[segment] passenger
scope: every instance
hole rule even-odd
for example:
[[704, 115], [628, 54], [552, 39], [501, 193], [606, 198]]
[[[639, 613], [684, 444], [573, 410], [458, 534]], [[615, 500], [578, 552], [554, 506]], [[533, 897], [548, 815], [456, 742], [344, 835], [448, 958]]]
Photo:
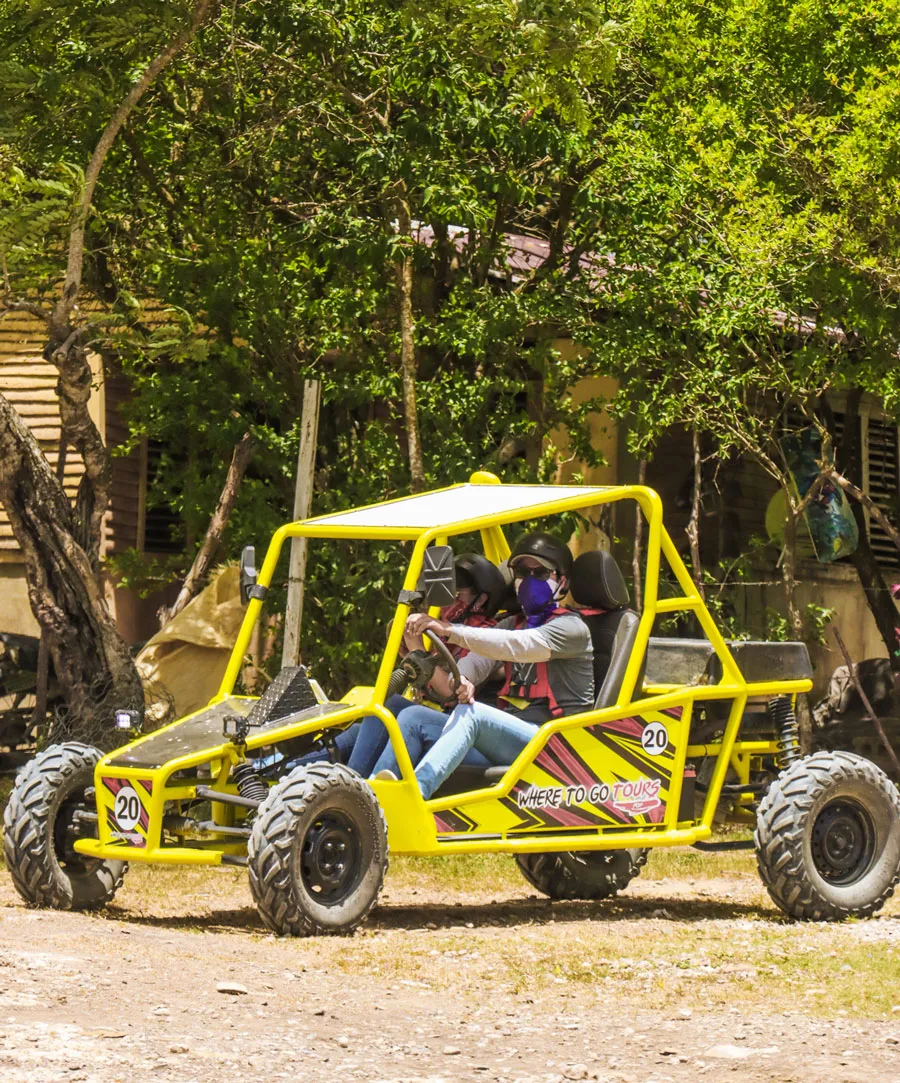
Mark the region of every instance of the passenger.
[[[517, 595], [523, 611], [522, 616], [504, 619], [496, 628], [472, 628], [422, 615], [411, 616], [407, 627], [413, 632], [434, 631], [454, 645], [467, 648], [466, 671], [458, 691], [459, 705], [453, 710], [439, 738], [418, 764], [415, 773], [422, 794], [427, 800], [474, 749], [495, 765], [511, 764], [545, 721], [590, 709], [594, 698], [591, 636], [586, 625], [575, 612], [558, 606], [558, 601], [566, 592], [573, 557], [565, 543], [547, 534], [533, 533], [519, 539], [508, 562], [515, 576]], [[474, 686], [492, 674], [498, 662], [504, 664], [505, 684], [498, 694], [503, 710], [474, 700]]]

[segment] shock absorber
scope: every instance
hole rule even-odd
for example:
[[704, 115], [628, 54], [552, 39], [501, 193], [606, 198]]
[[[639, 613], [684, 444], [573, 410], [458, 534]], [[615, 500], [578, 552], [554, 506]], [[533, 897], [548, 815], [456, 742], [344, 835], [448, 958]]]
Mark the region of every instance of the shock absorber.
[[768, 710], [775, 727], [778, 743], [777, 765], [781, 771], [800, 759], [799, 728], [791, 697], [787, 696], [773, 698], [768, 704]]
[[241, 796], [250, 800], [261, 802], [265, 800], [268, 795], [268, 787], [258, 774], [252, 763], [245, 761], [234, 766], [231, 772], [231, 776]]

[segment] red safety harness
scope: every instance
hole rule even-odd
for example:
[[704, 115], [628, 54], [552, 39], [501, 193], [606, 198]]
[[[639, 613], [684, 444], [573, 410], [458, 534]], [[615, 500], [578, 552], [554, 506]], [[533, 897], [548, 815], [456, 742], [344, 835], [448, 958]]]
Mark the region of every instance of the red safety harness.
[[[515, 666], [510, 660], [505, 665], [505, 683], [497, 694], [497, 699], [509, 702], [510, 696], [527, 700], [533, 705], [545, 701], [553, 719], [559, 717], [564, 713], [556, 700], [550, 682], [547, 662], [528, 663]], [[561, 616], [567, 615], [576, 611], [563, 607], [558, 607], [551, 612], [548, 621]], [[517, 631], [526, 625], [526, 618], [523, 614], [516, 618], [514, 627]], [[517, 671], [514, 684], [514, 667]]]
[[[491, 628], [496, 626], [497, 621], [479, 611], [475, 611], [468, 614], [462, 622], [464, 626], [476, 628], [483, 627]], [[449, 623], [455, 623], [465, 610], [465, 606], [458, 603], [441, 610], [440, 619]], [[455, 644], [447, 644], [455, 660], [459, 661], [469, 653], [469, 649]]]

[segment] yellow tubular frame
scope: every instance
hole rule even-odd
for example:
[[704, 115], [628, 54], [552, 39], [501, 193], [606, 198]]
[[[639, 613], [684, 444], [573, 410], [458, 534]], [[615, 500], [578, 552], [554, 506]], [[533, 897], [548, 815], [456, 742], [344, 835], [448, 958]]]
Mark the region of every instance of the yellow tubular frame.
[[[503, 527], [519, 521], [634, 499], [648, 521], [644, 606], [633, 651], [615, 706], [559, 719], [542, 727], [503, 779], [491, 787], [445, 799], [423, 801], [415, 781], [414, 771], [396, 719], [383, 705], [410, 607], [399, 602], [373, 689], [359, 690], [345, 709], [327, 716], [327, 725], [344, 724], [365, 715], [377, 715], [386, 727], [397, 758], [401, 781], [371, 783], [384, 809], [393, 851], [423, 854], [447, 852], [451, 847], [437, 835], [433, 813], [508, 795], [520, 768], [530, 763], [553, 733], [623, 717], [678, 705], [689, 711], [697, 699], [729, 699], [733, 701], [723, 737], [713, 744], [688, 744], [687, 729], [676, 750], [667, 823], [621, 833], [571, 834], [564, 832], [527, 837], [453, 839], [452, 852], [509, 852], [581, 850], [688, 844], [710, 837], [714, 814], [729, 766], [736, 768], [739, 779], [747, 782], [750, 758], [778, 751], [774, 742], [738, 742], [737, 734], [748, 697], [790, 695], [811, 690], [809, 679], [747, 683], [664, 526], [661, 499], [653, 489], [632, 485], [589, 490], [587, 494], [558, 498], [522, 509], [427, 527], [358, 527], [312, 519], [284, 525], [275, 532], [259, 573], [258, 586], [269, 588], [284, 543], [292, 538], [415, 542], [402, 587], [414, 591], [421, 575], [424, 551], [431, 542], [480, 531], [486, 556], [498, 565], [510, 554]], [[103, 758], [95, 771], [99, 790], [100, 775], [154, 780], [148, 809], [155, 836], [144, 850], [113, 844], [101, 825], [101, 840], [79, 840], [77, 850], [97, 856], [169, 863], [216, 864], [225, 853], [239, 851], [241, 846], [218, 840], [208, 848], [158, 848], [164, 802], [196, 795], [192, 785], [167, 786], [167, 781], [174, 772], [212, 760], [220, 765], [216, 787], [226, 790], [229, 767], [243, 754], [227, 743], [172, 761], [154, 770], [107, 766], [123, 749]], [[713, 686], [635, 686], [657, 614], [693, 612], [723, 668], [721, 682]], [[700, 821], [675, 822], [685, 758], [715, 754], [716, 761]], [[263, 604], [256, 597], [248, 605], [228, 666], [212, 704], [231, 696]], [[270, 731], [247, 747], [273, 743], [323, 726], [321, 720]], [[676, 598], [658, 598], [659, 572], [664, 556], [682, 593]], [[480, 472], [472, 476], [470, 484], [501, 484], [493, 475]], [[216, 803], [225, 823], [231, 807]]]

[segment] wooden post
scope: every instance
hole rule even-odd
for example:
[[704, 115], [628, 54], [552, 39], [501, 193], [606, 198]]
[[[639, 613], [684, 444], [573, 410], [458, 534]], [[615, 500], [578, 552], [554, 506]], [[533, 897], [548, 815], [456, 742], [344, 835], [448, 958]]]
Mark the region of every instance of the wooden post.
[[[304, 385], [300, 440], [296, 478], [293, 517], [294, 521], [305, 519], [309, 516], [313, 491], [318, 422], [321, 394], [321, 382], [317, 380], [305, 380]], [[300, 636], [302, 617], [304, 584], [307, 552], [307, 539], [303, 538], [292, 538], [284, 628], [283, 667], [299, 665], [300, 656]]]
[[692, 432], [693, 470], [693, 483], [690, 518], [686, 531], [689, 540], [693, 577], [701, 598], [705, 599], [700, 552], [699, 530], [701, 511], [702, 485], [702, 461], [700, 435], [696, 427]]
[[[642, 574], [641, 563], [643, 547], [643, 513], [639, 505], [635, 502], [635, 521], [632, 565], [633, 577], [633, 606], [639, 614], [642, 610]], [[644, 456], [638, 460], [638, 475], [637, 484], [642, 486], [646, 483], [647, 460]]]

